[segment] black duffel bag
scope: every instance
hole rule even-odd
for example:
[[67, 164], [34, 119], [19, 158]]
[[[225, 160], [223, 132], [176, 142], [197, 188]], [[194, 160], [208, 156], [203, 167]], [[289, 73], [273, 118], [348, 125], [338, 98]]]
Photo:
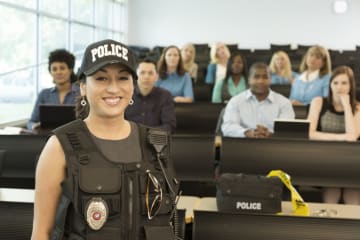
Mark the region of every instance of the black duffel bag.
[[252, 175], [228, 173], [223, 173], [217, 181], [217, 190], [216, 197], [217, 207], [219, 211], [228, 212], [237, 212], [260, 213], [274, 213], [281, 212], [281, 206], [283, 186], [281, 180], [277, 177], [269, 177], [257, 175]]

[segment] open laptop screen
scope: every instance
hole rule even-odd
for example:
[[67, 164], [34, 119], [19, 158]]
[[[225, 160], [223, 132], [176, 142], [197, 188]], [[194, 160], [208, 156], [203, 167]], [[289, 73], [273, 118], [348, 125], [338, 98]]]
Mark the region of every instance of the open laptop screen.
[[72, 121], [75, 120], [75, 105], [45, 105], [45, 104], [39, 106], [41, 128], [55, 128]]
[[308, 120], [302, 119], [275, 119], [274, 122], [274, 137], [289, 138], [295, 138], [308, 139], [309, 135], [309, 129], [310, 123]]

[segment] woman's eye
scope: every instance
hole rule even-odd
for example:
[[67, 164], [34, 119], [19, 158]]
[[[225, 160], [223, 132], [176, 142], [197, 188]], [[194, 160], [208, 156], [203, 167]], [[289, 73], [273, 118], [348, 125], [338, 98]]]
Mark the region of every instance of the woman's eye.
[[128, 80], [130, 78], [127, 76], [122, 76], [118, 78], [119, 80], [124, 81]]
[[96, 80], [99, 81], [105, 81], [107, 79], [104, 77], [97, 77]]

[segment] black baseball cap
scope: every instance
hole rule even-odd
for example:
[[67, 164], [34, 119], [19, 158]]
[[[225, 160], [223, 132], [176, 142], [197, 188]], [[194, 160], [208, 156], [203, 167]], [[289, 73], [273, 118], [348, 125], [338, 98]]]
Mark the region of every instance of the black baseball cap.
[[78, 73], [79, 80], [83, 75], [88, 76], [93, 75], [97, 71], [107, 65], [119, 63], [126, 67], [132, 75], [134, 79], [137, 79], [136, 70], [136, 61], [135, 56], [131, 49], [127, 46], [119, 42], [109, 39], [104, 40], [100, 41], [90, 44], [86, 49]]

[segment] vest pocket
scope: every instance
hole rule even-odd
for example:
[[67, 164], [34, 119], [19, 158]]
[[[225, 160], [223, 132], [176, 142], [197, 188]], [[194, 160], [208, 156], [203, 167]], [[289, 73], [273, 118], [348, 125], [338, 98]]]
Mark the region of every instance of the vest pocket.
[[87, 234], [87, 240], [111, 239], [120, 239], [121, 235], [121, 232], [120, 227], [104, 227], [99, 231], [95, 231], [89, 230]]
[[121, 188], [121, 171], [119, 168], [109, 167], [105, 168], [95, 167], [81, 167], [79, 170], [79, 186], [81, 190], [88, 193], [99, 194], [108, 194], [112, 193], [119, 192]]
[[141, 208], [141, 214], [152, 217], [153, 215], [162, 214], [169, 214], [172, 210], [172, 203], [168, 189], [164, 178], [161, 172], [150, 172], [151, 176], [150, 177], [148, 172], [147, 172], [140, 175], [140, 182], [139, 180], [140, 188], [140, 196], [141, 200], [140, 204]]
[[116, 216], [120, 213], [121, 209], [121, 192], [122, 182], [121, 178], [122, 176], [120, 168], [108, 167], [81, 167], [79, 170], [79, 187], [81, 191], [79, 192], [80, 198], [80, 202], [81, 206], [79, 207], [82, 211], [82, 215], [86, 218], [87, 207], [91, 201], [95, 198], [99, 198], [105, 202], [107, 207], [108, 215], [108, 219]]

